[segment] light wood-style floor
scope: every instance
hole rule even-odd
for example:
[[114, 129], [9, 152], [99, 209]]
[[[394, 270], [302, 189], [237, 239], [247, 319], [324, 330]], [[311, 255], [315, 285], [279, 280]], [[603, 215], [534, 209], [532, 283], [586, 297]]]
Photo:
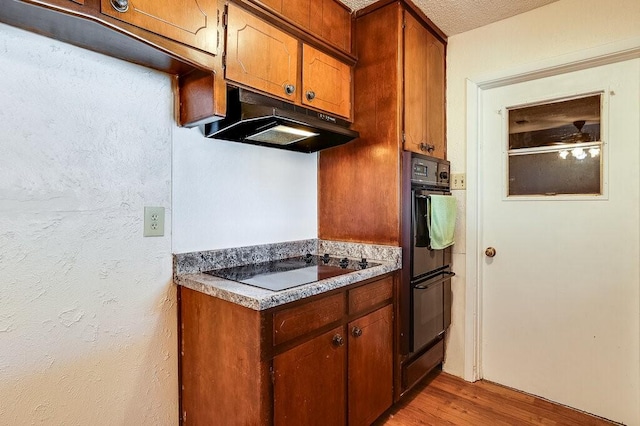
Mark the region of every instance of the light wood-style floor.
[[612, 425], [617, 424], [562, 406], [534, 396], [516, 391], [490, 382], [482, 381], [470, 383], [456, 377], [438, 371], [433, 373], [409, 393], [393, 412], [385, 414], [375, 425], [380, 426], [397, 426], [430, 425], [438, 426], [453, 425], [471, 425], [475, 426], [492, 425], [552, 425], [575, 426]]

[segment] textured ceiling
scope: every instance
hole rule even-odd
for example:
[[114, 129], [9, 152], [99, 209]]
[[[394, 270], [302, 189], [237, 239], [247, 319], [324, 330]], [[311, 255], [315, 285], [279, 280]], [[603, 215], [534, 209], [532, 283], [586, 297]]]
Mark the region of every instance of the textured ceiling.
[[[448, 37], [495, 22], [539, 7], [558, 0], [415, 0], [414, 2]], [[375, 2], [377, 0], [342, 0], [343, 3], [355, 11]]]

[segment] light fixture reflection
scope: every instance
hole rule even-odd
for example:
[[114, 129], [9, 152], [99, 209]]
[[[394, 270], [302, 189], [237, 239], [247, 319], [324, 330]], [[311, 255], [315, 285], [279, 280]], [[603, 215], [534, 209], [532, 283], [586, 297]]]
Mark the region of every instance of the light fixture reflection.
[[582, 160], [586, 158], [588, 154], [592, 158], [599, 156], [600, 152], [600, 147], [592, 146], [587, 151], [580, 147], [569, 150], [561, 150], [557, 152], [562, 159], [566, 159], [570, 153], [575, 158], [578, 160]]
[[572, 155], [577, 159], [580, 160], [586, 158], [587, 154], [584, 150], [583, 148], [575, 148], [571, 150]]

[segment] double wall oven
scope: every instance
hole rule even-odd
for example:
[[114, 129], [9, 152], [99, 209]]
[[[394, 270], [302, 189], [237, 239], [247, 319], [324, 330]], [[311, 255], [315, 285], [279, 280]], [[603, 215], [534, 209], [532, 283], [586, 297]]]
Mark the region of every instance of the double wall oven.
[[449, 162], [447, 161], [410, 153], [405, 153], [403, 164], [410, 164], [410, 168], [406, 168], [403, 185], [403, 217], [403, 273], [399, 307], [401, 323], [400, 343], [401, 351], [402, 390], [406, 391], [444, 360], [444, 334], [451, 322], [451, 278], [454, 274], [451, 270], [451, 246], [444, 249], [433, 249], [430, 245], [428, 218], [430, 212], [432, 195], [450, 196]]

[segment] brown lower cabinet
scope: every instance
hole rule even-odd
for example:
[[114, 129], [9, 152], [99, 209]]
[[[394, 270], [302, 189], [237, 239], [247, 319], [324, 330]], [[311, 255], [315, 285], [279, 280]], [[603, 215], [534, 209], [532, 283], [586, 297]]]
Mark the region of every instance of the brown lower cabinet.
[[[294, 425], [345, 425], [345, 391], [344, 380], [346, 369], [346, 345], [337, 343], [337, 336], [344, 336], [344, 327], [341, 326], [303, 343], [298, 346], [275, 357], [273, 361], [274, 379], [274, 424], [279, 426]], [[319, 391], [325, 388], [325, 392]]]
[[396, 274], [388, 275], [263, 311], [257, 311], [186, 288], [180, 287], [180, 346], [181, 424], [206, 425], [369, 425], [391, 406], [393, 398], [393, 309]]

